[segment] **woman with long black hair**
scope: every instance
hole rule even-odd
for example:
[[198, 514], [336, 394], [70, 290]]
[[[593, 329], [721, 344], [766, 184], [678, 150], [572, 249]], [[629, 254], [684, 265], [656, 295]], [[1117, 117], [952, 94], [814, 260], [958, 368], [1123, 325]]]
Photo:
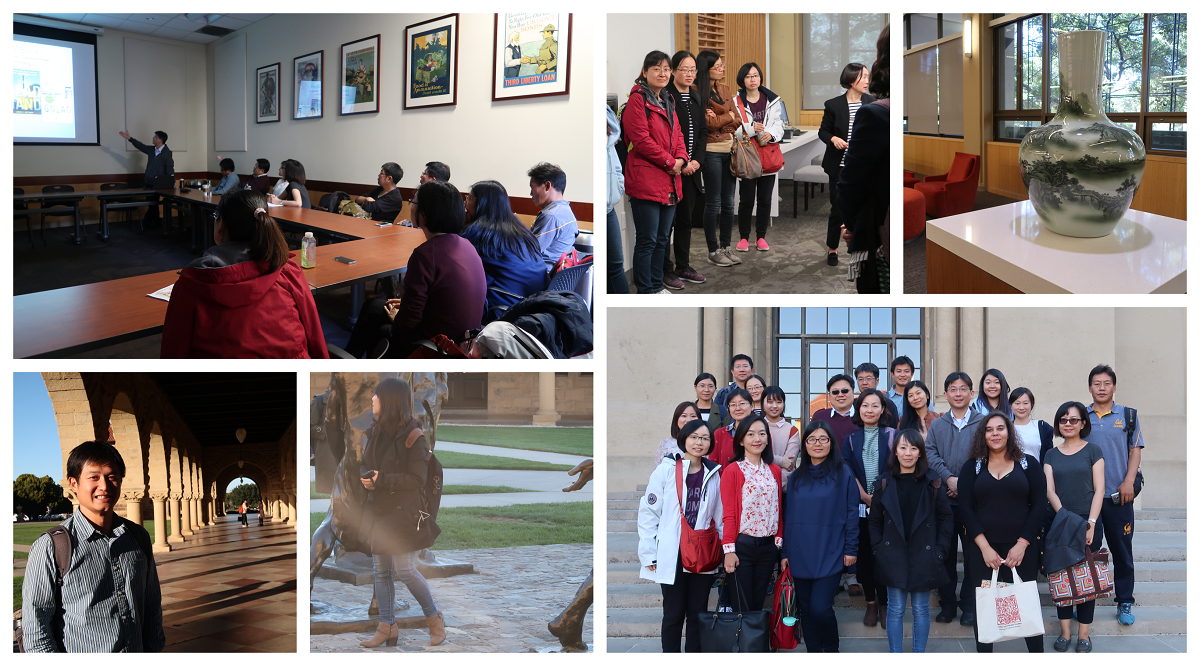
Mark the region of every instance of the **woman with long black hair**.
[[844, 462], [832, 428], [826, 421], [811, 421], [801, 436], [800, 459], [788, 482], [788, 498], [784, 532], [785, 538], [783, 565], [790, 565], [800, 612], [800, 622], [808, 652], [839, 652], [838, 624], [833, 605], [843, 569], [854, 565], [857, 560], [859, 533], [858, 507], [859, 495], [854, 474]]
[[675, 408], [670, 427], [670, 436], [660, 441], [654, 454], [654, 462], [656, 466], [661, 463], [665, 456], [678, 454], [678, 434], [685, 424], [693, 420], [699, 419], [698, 410], [694, 402], [684, 401]]
[[[686, 652], [700, 652], [700, 632], [699, 613], [705, 612], [716, 571], [692, 572], [684, 570], [680, 551], [682, 520], [686, 519], [691, 529], [704, 530], [714, 525], [719, 535], [723, 528], [719, 465], [704, 458], [713, 444], [707, 424], [698, 419], [683, 424], [676, 436], [676, 450], [664, 457], [649, 478], [646, 492], [639, 505], [638, 518], [640, 577], [660, 584], [662, 590], [663, 614], [661, 638], [663, 653], [680, 652], [685, 619], [687, 626]], [[683, 482], [677, 484], [677, 473]]]
[[[1036, 580], [1039, 568], [1043, 520], [1046, 514], [1047, 496], [1046, 476], [1037, 459], [1024, 453], [1010, 418], [1004, 412], [994, 411], [978, 424], [972, 438], [967, 460], [960, 472], [958, 483], [959, 506], [967, 535], [972, 545], [965, 554], [965, 576], [969, 586], [977, 588], [993, 576], [990, 570], [997, 569], [1002, 582], [1013, 583], [1012, 568], [1026, 581]], [[1024, 638], [1029, 652], [1044, 652], [1042, 635]], [[978, 642], [978, 623], [974, 627], [978, 653], [992, 653], [993, 645]]]
[[1047, 452], [1053, 448], [1054, 427], [1045, 421], [1032, 419], [1032, 413], [1035, 403], [1035, 397], [1031, 390], [1025, 387], [1017, 387], [1008, 396], [1009, 406], [1013, 414], [1014, 426], [1026, 454], [1033, 456], [1044, 463]]
[[762, 610], [770, 580], [782, 547], [783, 516], [782, 511], [782, 471], [774, 464], [768, 424], [763, 415], [753, 415], [741, 420], [734, 437], [734, 457], [721, 473], [721, 498], [724, 514], [722, 544], [724, 554], [724, 569], [732, 578], [736, 591], [727, 595], [735, 611]]
[[997, 369], [992, 368], [985, 371], [980, 381], [980, 394], [971, 407], [985, 416], [993, 411], [1000, 411], [1010, 418], [1014, 417], [1009, 401], [1010, 389], [1003, 373]]
[[708, 132], [704, 119], [705, 115], [694, 82], [697, 73], [696, 58], [689, 51], [680, 50], [671, 58], [672, 80], [666, 89], [672, 97], [688, 157], [682, 172], [682, 193], [673, 224], [673, 264], [671, 247], [664, 255], [664, 286], [670, 289], [683, 289], [684, 282], [703, 283], [707, 279], [693, 268], [690, 262], [690, 254], [692, 222], [698, 209], [702, 213], [704, 202], [702, 164]]
[[730, 169], [733, 134], [741, 124], [735, 114], [733, 97], [727, 85], [721, 82], [725, 77], [726, 65], [720, 54], [711, 50], [702, 50], [696, 55], [697, 71], [696, 86], [708, 131], [703, 167], [703, 175], [705, 198], [704, 222], [709, 262], [725, 268], [742, 262], [729, 251], [732, 235], [736, 179]]
[[635, 243], [633, 257], [633, 276], [638, 294], [668, 293], [663, 284], [663, 266], [676, 209], [682, 195], [681, 173], [687, 164], [688, 158], [674, 105], [674, 99], [666, 88], [671, 84], [672, 74], [670, 57], [662, 51], [652, 51], [645, 56], [641, 71], [629, 93], [629, 98], [621, 117], [624, 134], [630, 144], [625, 170], [625, 189], [628, 196], [635, 227]]
[[934, 412], [931, 407], [931, 392], [925, 383], [919, 380], [911, 380], [904, 388], [904, 407], [897, 430], [916, 429], [924, 438], [927, 434], [929, 425], [942, 414]]
[[440, 530], [425, 511], [424, 488], [426, 481], [429, 447], [418, 422], [413, 416], [413, 393], [408, 383], [398, 378], [386, 378], [378, 384], [372, 397], [373, 422], [364, 435], [367, 443], [360, 466], [362, 485], [369, 491], [364, 512], [363, 531], [367, 533], [373, 559], [375, 595], [378, 601], [380, 622], [373, 637], [359, 644], [365, 647], [394, 646], [398, 639], [398, 626], [395, 621], [395, 580], [402, 581], [420, 605], [429, 629], [431, 645], [438, 645], [446, 639], [444, 616], [437, 608], [427, 582], [417, 568], [416, 557], [419, 551], [432, 546]]
[[465, 199], [466, 225], [459, 234], [474, 246], [483, 264], [488, 287], [483, 323], [487, 324], [495, 319], [500, 308], [511, 306], [525, 297], [544, 290], [546, 286], [545, 266], [537, 240], [529, 229], [513, 214], [508, 194], [503, 185], [495, 180], [484, 180], [472, 185]]

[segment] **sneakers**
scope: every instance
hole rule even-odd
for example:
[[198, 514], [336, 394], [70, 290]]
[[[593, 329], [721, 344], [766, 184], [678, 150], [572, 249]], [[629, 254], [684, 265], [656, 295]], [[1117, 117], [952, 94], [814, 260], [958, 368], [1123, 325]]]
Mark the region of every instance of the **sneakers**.
[[770, 249], [768, 244], [764, 238], [759, 238], [756, 242], [756, 246], [759, 251], [767, 251]]
[[737, 251], [742, 252], [747, 252], [749, 249], [749, 244], [747, 239], [743, 238], [737, 243], [736, 247]]
[[739, 264], [743, 262], [735, 255], [731, 251], [729, 247], [725, 247], [720, 250], [728, 260], [734, 264]]
[[1127, 626], [1134, 624], [1135, 620], [1135, 617], [1132, 612], [1132, 603], [1119, 603], [1118, 608], [1117, 619], [1119, 624]]
[[722, 267], [728, 267], [734, 265], [734, 262], [727, 258], [724, 253], [722, 248], [709, 253], [708, 256], [708, 260], [713, 264]]
[[684, 284], [679, 278], [672, 274], [664, 274], [663, 279], [663, 285], [666, 289], [681, 290], [684, 288]]
[[693, 269], [689, 267], [687, 268], [677, 268], [674, 273], [676, 277], [684, 281], [691, 282], [697, 284], [703, 284], [707, 279]]
[[669, 294], [671, 293], [668, 289], [664, 289], [655, 293], [658, 295]]

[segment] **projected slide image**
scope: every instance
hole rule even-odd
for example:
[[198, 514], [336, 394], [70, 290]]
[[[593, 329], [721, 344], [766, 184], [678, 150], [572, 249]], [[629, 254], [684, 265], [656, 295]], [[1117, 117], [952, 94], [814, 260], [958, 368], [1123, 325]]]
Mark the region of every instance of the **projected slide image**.
[[29, 42], [13, 41], [13, 136], [25, 136], [55, 138], [75, 138], [75, 119], [72, 50], [68, 48]]

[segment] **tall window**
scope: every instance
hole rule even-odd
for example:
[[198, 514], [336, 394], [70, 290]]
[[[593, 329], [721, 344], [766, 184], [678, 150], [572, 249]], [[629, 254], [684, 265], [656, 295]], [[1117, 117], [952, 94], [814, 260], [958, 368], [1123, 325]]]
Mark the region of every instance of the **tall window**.
[[903, 132], [936, 136], [962, 136], [964, 132], [962, 46], [963, 14], [906, 14], [904, 18], [904, 36], [906, 51], [904, 59], [904, 83], [905, 87]]
[[1052, 119], [1059, 103], [1059, 66], [1056, 34], [1080, 30], [1103, 30], [1108, 33], [1104, 51], [1102, 99], [1106, 113], [1113, 122], [1139, 133], [1151, 153], [1181, 156], [1186, 155], [1187, 47], [1186, 14], [1093, 13], [1089, 14], [1038, 14], [992, 20], [995, 48], [994, 89], [994, 135], [997, 141], [1020, 141], [1026, 133]]
[[825, 101], [841, 95], [846, 91], [840, 86], [840, 75], [845, 66], [855, 61], [870, 68], [876, 57], [876, 43], [880, 33], [888, 21], [888, 14], [803, 14], [804, 41], [802, 62], [803, 68], [803, 105], [805, 109], [821, 110]]
[[779, 308], [777, 315], [776, 352], [778, 381], [787, 396], [787, 415], [806, 424], [812, 413], [825, 406], [826, 383], [831, 376], [844, 373], [853, 376], [853, 369], [863, 362], [871, 362], [881, 368], [879, 390], [887, 390], [892, 385], [887, 370], [892, 359], [901, 355], [910, 357], [916, 366], [914, 378], [920, 379], [923, 367], [923, 317], [921, 308]]

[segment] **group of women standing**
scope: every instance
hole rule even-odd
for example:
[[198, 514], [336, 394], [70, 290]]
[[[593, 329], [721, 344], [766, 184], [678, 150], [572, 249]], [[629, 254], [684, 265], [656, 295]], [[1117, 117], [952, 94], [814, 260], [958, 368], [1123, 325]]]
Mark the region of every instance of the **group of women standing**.
[[[685, 281], [701, 284], [706, 279], [690, 265], [690, 229], [693, 212], [702, 204], [709, 263], [725, 268], [742, 262], [731, 250], [735, 186], [738, 182], [729, 167], [735, 134], [750, 137], [762, 144], [777, 143], [783, 135], [782, 100], [762, 84], [765, 77], [763, 67], [753, 62], [742, 64], [737, 73], [738, 92], [734, 95], [725, 81], [726, 63], [716, 51], [704, 50], [696, 54], [681, 50], [672, 57], [659, 50], [647, 54], [621, 116], [622, 133], [629, 150], [624, 172], [624, 189], [630, 200], [635, 230], [633, 277], [638, 293], [668, 293], [666, 289], [682, 289]], [[770, 250], [766, 238], [776, 174], [741, 180], [737, 251]], [[676, 225], [674, 263], [668, 253], [672, 226]]]
[[[866, 603], [865, 625], [885, 627], [890, 652], [902, 652], [905, 606], [913, 608], [912, 651], [925, 652], [930, 628], [929, 593], [947, 582], [946, 559], [956, 557], [954, 517], [947, 489], [930, 469], [924, 438], [933, 419], [928, 388], [919, 380], [907, 384], [899, 430], [880, 424], [890, 404], [886, 393], [864, 389], [854, 402], [854, 431], [839, 444], [830, 423], [815, 419], [800, 433], [784, 416], [784, 393], [776, 386], [730, 390], [726, 423], [712, 399], [716, 379], [704, 372], [695, 380], [697, 402], [682, 402], [673, 413], [672, 437], [662, 440], [655, 455], [657, 464], [638, 511], [640, 575], [663, 585], [663, 651], [680, 651], [682, 626], [688, 625], [687, 651], [699, 651], [699, 615], [707, 610], [709, 593], [718, 570], [690, 572], [683, 568], [679, 553], [681, 519], [696, 531], [715, 527], [721, 536], [727, 603], [735, 610], [762, 610], [774, 570], [789, 566], [800, 611], [799, 622], [808, 652], [838, 652], [840, 638], [833, 604], [845, 569], [855, 565]], [[1099, 447], [1084, 440], [1091, 430], [1086, 407], [1074, 401], [1061, 405], [1052, 425], [1032, 420], [1033, 393], [1022, 387], [1009, 393], [1002, 373], [994, 372], [1006, 393], [983, 392], [989, 402], [975, 428], [955, 491], [969, 545], [964, 556], [967, 585], [977, 587], [991, 579], [991, 570], [1000, 568], [1001, 580], [1012, 582], [1012, 568], [1025, 580], [1035, 580], [1039, 569], [1042, 534], [1052, 511], [1072, 511], [1088, 519], [1087, 543], [1094, 553], [1101, 545], [1099, 514], [1103, 496], [1103, 457]], [[1063, 631], [1053, 646], [1063, 652], [1069, 647], [1072, 617], [1080, 622], [1076, 652], [1091, 652], [1089, 630], [1096, 602], [1057, 608]], [[1041, 635], [1025, 639], [1030, 652], [1043, 652]], [[682, 466], [688, 482], [676, 492], [676, 468]], [[977, 652], [990, 652], [993, 645], [977, 643]], [[1015, 423], [1007, 410], [1009, 405], [1023, 423]], [[1055, 435], [1064, 441], [1055, 449], [1051, 443]]]

